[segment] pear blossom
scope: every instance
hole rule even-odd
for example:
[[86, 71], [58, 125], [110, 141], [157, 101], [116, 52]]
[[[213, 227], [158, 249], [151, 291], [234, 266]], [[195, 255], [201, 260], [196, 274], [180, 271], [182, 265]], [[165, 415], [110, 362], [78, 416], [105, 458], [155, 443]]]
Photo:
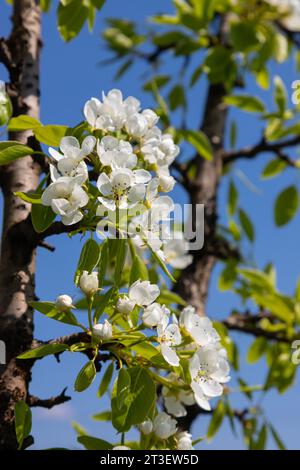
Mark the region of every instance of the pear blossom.
[[191, 387], [194, 393], [196, 401], [200, 407], [210, 411], [209, 398], [221, 396], [223, 392], [223, 388], [222, 384], [227, 382], [231, 379], [229, 375], [230, 369], [223, 351], [218, 345], [208, 344], [197, 351], [191, 359], [189, 368], [192, 380]]
[[177, 422], [166, 413], [165, 412], [162, 412], [158, 413], [154, 420], [153, 425], [153, 430], [157, 438], [164, 440], [167, 439], [176, 433], [177, 429]]
[[139, 138], [144, 136], [148, 130], [148, 122], [146, 118], [146, 117], [139, 113], [135, 113], [133, 114], [128, 116], [126, 120], [126, 129], [129, 135], [133, 136], [134, 137]]
[[97, 152], [101, 163], [105, 166], [109, 166], [113, 169], [127, 168], [132, 169], [137, 166], [137, 156], [133, 152], [133, 148], [129, 142], [124, 140], [120, 140], [112, 136], [104, 136], [97, 144]]
[[141, 169], [132, 171], [127, 168], [121, 168], [119, 169], [113, 170], [109, 177], [106, 173], [101, 173], [97, 181], [97, 186], [101, 195], [97, 198], [104, 206], [110, 210], [116, 210], [117, 206], [120, 209], [124, 209], [128, 207], [132, 207], [144, 198], [146, 191], [146, 186], [145, 184], [151, 180], [151, 175], [148, 171]]
[[93, 326], [93, 335], [99, 338], [104, 339], [109, 339], [111, 338], [113, 333], [112, 330], [112, 326], [108, 320], [105, 320], [104, 323], [100, 323]]
[[159, 187], [160, 191], [164, 192], [168, 192], [172, 191], [175, 185], [176, 181], [174, 177], [170, 175], [169, 169], [166, 167], [162, 168], [158, 168]]
[[144, 109], [141, 114], [146, 120], [150, 129], [152, 127], [158, 122], [159, 118], [159, 117], [153, 110], [149, 109]]
[[168, 324], [168, 317], [163, 317], [163, 318], [160, 324], [158, 324], [157, 329], [158, 342], [160, 343], [161, 352], [163, 356], [167, 363], [173, 366], [179, 366], [179, 359], [173, 347], [181, 343], [181, 336], [178, 324], [174, 323]]
[[195, 309], [191, 306], [186, 306], [182, 311], [180, 315], [179, 322], [180, 326], [194, 339], [198, 346], [205, 346], [211, 344], [215, 344], [220, 341], [220, 338], [212, 323], [210, 319], [206, 317], [201, 317], [195, 313]]
[[193, 259], [192, 255], [188, 255], [189, 246], [188, 242], [183, 238], [183, 234], [180, 232], [174, 232], [173, 238], [168, 240], [164, 241], [163, 247], [163, 251], [166, 263], [171, 265], [174, 269], [183, 269], [190, 265]]
[[143, 138], [143, 141], [141, 145], [141, 151], [145, 159], [149, 164], [153, 164], [162, 167], [169, 166], [174, 160], [179, 153], [179, 147], [175, 144], [171, 135], [169, 134], [163, 134], [157, 126], [153, 126], [155, 127], [150, 128]]
[[93, 272], [89, 274], [88, 271], [83, 271], [80, 278], [79, 282], [79, 286], [82, 291], [87, 295], [92, 295], [97, 292], [97, 291], [99, 287], [98, 274], [97, 272]]
[[163, 321], [164, 317], [168, 318], [170, 311], [165, 305], [159, 305], [161, 304], [155, 302], [144, 309], [144, 311], [142, 315], [142, 320], [145, 325], [149, 327], [154, 327], [156, 326]]
[[151, 420], [146, 420], [139, 425], [139, 429], [144, 435], [148, 435], [152, 432], [153, 428], [153, 424]]
[[[162, 394], [164, 399], [164, 404], [166, 409], [168, 413], [176, 417], [181, 417], [186, 416], [187, 412], [185, 406], [191, 406], [195, 404], [195, 399], [192, 391], [183, 389], [179, 390], [171, 390], [167, 387], [163, 386], [162, 390]], [[172, 372], [166, 377], [171, 381], [178, 386], [182, 385], [185, 383], [177, 376]]]
[[87, 194], [80, 185], [82, 181], [81, 175], [75, 177], [63, 177], [59, 178], [48, 186], [43, 193], [41, 199], [44, 206], [51, 206], [54, 213], [61, 215], [62, 223], [66, 225], [71, 225], [80, 221], [84, 217], [80, 209], [87, 205], [89, 199]]
[[55, 181], [62, 176], [76, 176], [80, 175], [82, 179], [81, 184], [88, 179], [88, 172], [87, 167], [83, 160], [88, 155], [92, 152], [96, 144], [96, 139], [92, 136], [86, 136], [81, 145], [75, 136], [66, 136], [61, 139], [60, 147], [61, 153], [50, 147], [49, 152], [55, 164], [50, 164], [51, 181]]
[[116, 307], [119, 312], [123, 314], [127, 315], [131, 313], [135, 306], [135, 302], [128, 297], [129, 296], [124, 295], [118, 299]]
[[129, 291], [129, 299], [135, 303], [133, 304], [143, 307], [148, 306], [153, 303], [160, 294], [160, 290], [158, 286], [154, 284], [152, 284], [148, 281], [143, 281], [137, 280], [130, 286]]
[[176, 437], [177, 437], [177, 449], [180, 450], [194, 450], [194, 448], [192, 444], [192, 435], [186, 431], [184, 431], [179, 433], [178, 433]]
[[57, 310], [62, 312], [67, 311], [71, 308], [75, 308], [73, 304], [72, 298], [68, 295], [64, 294], [65, 295], [60, 295], [56, 298], [55, 305], [57, 309]]

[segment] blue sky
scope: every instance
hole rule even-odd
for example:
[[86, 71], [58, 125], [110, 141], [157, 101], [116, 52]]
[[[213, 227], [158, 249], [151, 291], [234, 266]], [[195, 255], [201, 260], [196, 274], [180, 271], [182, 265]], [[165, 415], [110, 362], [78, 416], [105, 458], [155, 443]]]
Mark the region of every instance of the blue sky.
[[[100, 33], [104, 25], [103, 19], [114, 16], [143, 22], [145, 17], [162, 11], [167, 12], [171, 10], [171, 0], [137, 1], [109, 0], [96, 20], [94, 33], [90, 35], [86, 29], [72, 43], [64, 44], [56, 31], [54, 10], [43, 17], [43, 39], [44, 45], [41, 62], [41, 122], [74, 125], [82, 119], [82, 106], [87, 99], [115, 87], [120, 87], [125, 95], [133, 95], [140, 98], [144, 108], [153, 104], [149, 95], [141, 91], [139, 79], [143, 71], [139, 63], [134, 65], [128, 74], [118, 82], [114, 81], [115, 66], [99, 66], [99, 61], [108, 57], [100, 40]], [[292, 293], [298, 276], [300, 257], [298, 245], [299, 235], [299, 216], [286, 227], [279, 230], [274, 227], [272, 209], [274, 200], [279, 191], [291, 183], [299, 185], [299, 176], [295, 171], [287, 170], [282, 177], [264, 182], [260, 178], [261, 171], [270, 156], [262, 155], [253, 163], [241, 162], [234, 168], [234, 178], [240, 192], [241, 206], [245, 208], [255, 223], [257, 240], [254, 249], [247, 248], [249, 255], [255, 259], [260, 268], [272, 259], [277, 269], [279, 288], [288, 293]], [[101, 377], [98, 377], [89, 391], [80, 394], [73, 392], [73, 382], [85, 359], [79, 355], [64, 354], [60, 365], [52, 357], [41, 361], [34, 367], [31, 393], [43, 397], [57, 394], [67, 385], [73, 401], [51, 410], [33, 409], [33, 429], [36, 449], [57, 446], [76, 448], [76, 436], [69, 423], [74, 420], [87, 428], [92, 435], [117, 441], [112, 428], [105, 423], [98, 423], [90, 419], [91, 415], [109, 407], [109, 402], [106, 398], [100, 402], [96, 397], [96, 390]], [[43, 300], [53, 300], [58, 294], [67, 293], [79, 299], [79, 294], [74, 287], [72, 280], [80, 248], [79, 238], [69, 240], [65, 235], [50, 240], [56, 247], [55, 254], [39, 249], [37, 270], [37, 295]], [[280, 431], [283, 439], [290, 449], [299, 449], [299, 428], [300, 414], [298, 381], [294, 388], [281, 397], [276, 391], [269, 393], [264, 401], [267, 416]], [[220, 293], [215, 287], [219, 266], [213, 274], [207, 313], [214, 318], [223, 318], [235, 307], [240, 307], [236, 297], [229, 293]], [[232, 112], [232, 117], [239, 117], [239, 145], [255, 143], [260, 137], [260, 126], [256, 117], [247, 116]], [[244, 377], [250, 382], [259, 384], [264, 380], [265, 366], [263, 362], [256, 366], [249, 366], [244, 358], [251, 339], [235, 335], [241, 348], [241, 367]], [[69, 333], [70, 328], [47, 319], [37, 313], [35, 319], [35, 336], [40, 339], [47, 339]], [[190, 94], [189, 124], [196, 128], [200, 120], [199, 110], [204, 106], [206, 84], [201, 80]], [[243, 445], [241, 438], [233, 437], [228, 426], [224, 425], [217, 437], [210, 444], [201, 444], [199, 448], [216, 449], [241, 449]], [[281, 66], [273, 65], [274, 71], [282, 76], [289, 91], [292, 82], [297, 76], [294, 65], [290, 62]], [[3, 1], [1, 5], [1, 36], [8, 34], [10, 9]], [[271, 94], [258, 89], [251, 79], [247, 81], [249, 92], [261, 96], [271, 107]], [[208, 422], [207, 418], [199, 418], [193, 429], [195, 438], [205, 434]], [[220, 213], [224, 210], [228, 181], [226, 177], [220, 189], [219, 201]], [[250, 191], [240, 179], [239, 172], [243, 172], [258, 191]], [[177, 69], [171, 59], [167, 59], [166, 72], [176, 75]], [[180, 188], [174, 192], [175, 200], [185, 201], [185, 193]], [[246, 401], [237, 393], [237, 407], [245, 407]], [[0, 78], [6, 79], [6, 74], [1, 65]], [[180, 117], [175, 115], [175, 123]], [[194, 68], [199, 64], [193, 62]]]

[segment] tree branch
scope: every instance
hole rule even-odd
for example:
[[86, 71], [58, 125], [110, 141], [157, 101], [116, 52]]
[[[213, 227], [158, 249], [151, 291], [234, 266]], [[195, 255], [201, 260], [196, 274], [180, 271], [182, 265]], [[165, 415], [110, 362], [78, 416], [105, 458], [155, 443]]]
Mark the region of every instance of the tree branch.
[[62, 392], [59, 395], [51, 397], [47, 399], [42, 399], [38, 397], [31, 395], [29, 395], [27, 402], [30, 407], [41, 407], [49, 409], [53, 408], [54, 406], [62, 404], [72, 399], [71, 398], [70, 396], [65, 395], [67, 388], [64, 388]]
[[255, 158], [259, 154], [265, 152], [271, 152], [277, 154], [277, 156], [287, 163], [290, 166], [296, 167], [296, 162], [282, 152], [283, 150], [300, 144], [300, 136], [296, 136], [287, 140], [279, 142], [271, 143], [266, 141], [264, 137], [254, 146], [249, 146], [235, 150], [227, 151], [223, 151], [222, 157], [224, 164], [231, 163], [239, 159], [251, 159]]

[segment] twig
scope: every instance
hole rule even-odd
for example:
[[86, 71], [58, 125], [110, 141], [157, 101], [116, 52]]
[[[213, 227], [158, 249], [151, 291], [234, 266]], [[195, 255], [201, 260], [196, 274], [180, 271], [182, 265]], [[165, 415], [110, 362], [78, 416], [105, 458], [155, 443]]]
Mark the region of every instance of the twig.
[[28, 405], [31, 407], [41, 407], [49, 409], [53, 408], [54, 406], [62, 404], [72, 399], [71, 398], [70, 396], [65, 395], [67, 388], [64, 388], [62, 392], [59, 395], [51, 397], [47, 399], [42, 399], [38, 397], [31, 395], [29, 395], [28, 400]]

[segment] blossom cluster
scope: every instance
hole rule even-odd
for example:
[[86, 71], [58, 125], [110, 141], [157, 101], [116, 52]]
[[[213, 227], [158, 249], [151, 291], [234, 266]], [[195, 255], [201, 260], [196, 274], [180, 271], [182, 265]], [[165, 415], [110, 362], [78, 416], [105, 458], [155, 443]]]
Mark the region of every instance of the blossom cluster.
[[[123, 236], [130, 236], [138, 248], [142, 249], [148, 244], [162, 260], [179, 269], [186, 267], [191, 261], [191, 257], [187, 254], [188, 245], [180, 232], [171, 234], [168, 226], [163, 227], [162, 221], [168, 220], [174, 207], [172, 199], [168, 196], [160, 194], [172, 191], [176, 180], [170, 173], [170, 167], [179, 152], [179, 147], [175, 144], [171, 135], [161, 131], [157, 125], [159, 117], [152, 109], [141, 110], [139, 101], [133, 97], [123, 98], [121, 91], [114, 89], [100, 100], [93, 98], [85, 103], [84, 113], [88, 130], [81, 143], [73, 136], [66, 136], [61, 139], [60, 151], [49, 147], [51, 161], [50, 166], [51, 183], [44, 191], [41, 198], [43, 205], [51, 207], [54, 213], [60, 216], [63, 224], [72, 225], [81, 221], [85, 215], [97, 222], [96, 229], [99, 236], [112, 236], [118, 231]], [[96, 205], [92, 203], [95, 193], [89, 194], [89, 167], [93, 168], [97, 191]]]

